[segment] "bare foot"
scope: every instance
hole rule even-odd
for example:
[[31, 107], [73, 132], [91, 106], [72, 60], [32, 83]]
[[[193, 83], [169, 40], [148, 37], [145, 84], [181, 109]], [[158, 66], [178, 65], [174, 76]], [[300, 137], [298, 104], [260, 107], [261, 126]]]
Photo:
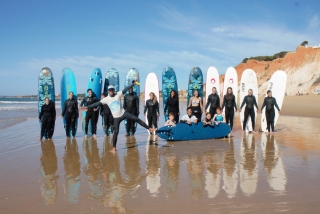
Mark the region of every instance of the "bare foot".
[[96, 135], [94, 133], [93, 138], [94, 139], [96, 140]]
[[67, 135], [66, 139], [70, 139]]
[[128, 137], [130, 135], [126, 134], [125, 133], [125, 137]]
[[151, 128], [149, 128], [149, 132], [152, 133], [154, 130]]
[[116, 147], [112, 147], [114, 148], [110, 151], [112, 154], [115, 154], [117, 150], [116, 151]]
[[86, 134], [84, 137], [86, 140], [88, 138]]

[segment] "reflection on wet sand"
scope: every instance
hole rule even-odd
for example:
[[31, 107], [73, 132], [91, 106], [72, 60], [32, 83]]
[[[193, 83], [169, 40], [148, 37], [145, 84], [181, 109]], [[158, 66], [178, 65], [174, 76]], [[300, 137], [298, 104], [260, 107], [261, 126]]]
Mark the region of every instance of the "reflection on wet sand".
[[165, 162], [163, 168], [163, 178], [165, 193], [166, 197], [173, 198], [175, 199], [179, 181], [179, 179], [180, 161], [176, 155], [172, 154], [171, 149], [172, 148], [167, 148], [165, 154]]
[[199, 200], [202, 196], [203, 189], [204, 185], [204, 179], [203, 168], [202, 157], [195, 155], [191, 155], [193, 156], [187, 157], [187, 169], [189, 173], [190, 186], [191, 190], [191, 197], [196, 200]]
[[267, 173], [267, 180], [269, 184], [270, 188], [278, 193], [282, 193], [285, 191], [286, 187], [287, 180], [283, 165], [281, 155], [280, 157], [278, 146], [274, 138], [274, 135], [270, 135], [262, 134], [261, 139], [261, 146], [262, 154], [264, 161], [264, 166], [265, 170]]
[[55, 148], [54, 142], [51, 140], [47, 140], [45, 141], [41, 141], [41, 149], [42, 153], [40, 158], [41, 166], [40, 170], [41, 174], [41, 192], [43, 197], [44, 197], [46, 205], [50, 205], [54, 204], [58, 193], [58, 189], [57, 182], [59, 175], [55, 175], [58, 168], [56, 151]]
[[62, 158], [64, 165], [65, 174], [64, 183], [64, 191], [67, 202], [68, 201], [71, 203], [77, 203], [79, 202], [80, 180], [80, 172], [81, 174], [80, 165], [80, 157], [78, 149], [77, 141], [74, 139], [71, 140], [69, 139], [66, 141], [64, 157]]
[[204, 152], [205, 168], [206, 168], [205, 183], [205, 188], [208, 194], [208, 198], [215, 198], [218, 194], [220, 190], [221, 172], [221, 156], [218, 152], [214, 151]]
[[147, 188], [150, 192], [151, 196], [156, 197], [159, 192], [159, 189], [161, 185], [160, 180], [160, 156], [157, 144], [156, 145], [157, 140], [157, 136], [151, 135], [150, 135], [147, 142], [146, 149], [146, 172], [147, 176], [146, 178]]
[[240, 173], [239, 171], [240, 177], [240, 187], [242, 191], [245, 196], [250, 196], [255, 193], [257, 187], [258, 177], [258, 170], [257, 157], [256, 150], [255, 139], [253, 134], [244, 134], [241, 142], [240, 153]]
[[236, 157], [235, 152], [233, 139], [229, 137], [229, 143], [230, 147], [229, 151], [226, 152], [224, 157], [223, 160], [223, 183], [224, 183], [222, 188], [224, 189], [226, 193], [228, 198], [232, 198], [235, 197], [236, 191], [237, 193], [238, 179]]

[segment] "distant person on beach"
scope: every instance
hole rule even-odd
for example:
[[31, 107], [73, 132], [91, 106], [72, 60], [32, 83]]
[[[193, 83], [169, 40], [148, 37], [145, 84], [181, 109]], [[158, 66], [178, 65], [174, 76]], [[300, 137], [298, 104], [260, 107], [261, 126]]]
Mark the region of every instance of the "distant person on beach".
[[175, 115], [173, 112], [169, 112], [169, 117], [167, 121], [165, 122], [164, 126], [170, 126], [168, 125], [172, 126], [176, 126]]
[[190, 98], [190, 100], [188, 106], [189, 107], [192, 109], [192, 113], [197, 117], [198, 121], [201, 121], [202, 112], [203, 106], [201, 97], [199, 97], [199, 95], [198, 90], [194, 90], [193, 94], [194, 96]]
[[[106, 131], [106, 136], [109, 136], [109, 129], [111, 126], [113, 130], [113, 117], [110, 109], [108, 105], [106, 104], [102, 105], [101, 103], [100, 110], [100, 114], [104, 122], [105, 130], [106, 130], [105, 133]], [[107, 95], [106, 93], [102, 93], [101, 95], [101, 99], [105, 99], [103, 98], [107, 97]]]
[[225, 107], [225, 111], [226, 123], [229, 124], [230, 124], [231, 130], [232, 131], [234, 119], [234, 114], [237, 109], [235, 97], [233, 93], [233, 91], [231, 87], [229, 87], [228, 86], [226, 95], [224, 95], [222, 107], [222, 112]]
[[116, 147], [119, 130], [120, 125], [121, 121], [125, 120], [126, 119], [132, 120], [135, 122], [137, 122], [146, 129], [147, 129], [151, 132], [155, 131], [151, 128], [149, 128], [147, 124], [134, 115], [124, 110], [121, 105], [121, 96], [124, 94], [131, 88], [136, 84], [139, 84], [135, 81], [133, 81], [133, 83], [129, 86], [124, 89], [123, 90], [116, 93], [114, 91], [114, 86], [110, 85], [108, 87], [108, 92], [109, 96], [106, 97], [99, 102], [93, 104], [87, 107], [88, 108], [95, 108], [99, 106], [101, 104], [107, 104], [109, 107], [113, 116], [114, 120], [114, 127], [113, 144], [113, 148], [111, 152], [114, 153], [116, 152]]
[[207, 125], [213, 126], [213, 122], [210, 112], [207, 112], [206, 115], [206, 117], [202, 120], [203, 126], [209, 126]]
[[[123, 109], [134, 115], [138, 117], [139, 113], [139, 97], [133, 92], [133, 88], [129, 88], [129, 93], [124, 96], [124, 98]], [[130, 136], [131, 133], [132, 137], [135, 133], [135, 123], [131, 120], [127, 120], [126, 128], [126, 132], [127, 132], [125, 136]]]
[[[158, 103], [156, 95], [152, 92], [149, 94], [150, 98], [150, 99], [146, 101], [146, 104], [144, 110], [144, 115], [147, 116], [148, 124], [150, 129], [151, 127], [152, 129], [152, 125], [156, 130], [157, 128], [157, 121], [160, 114], [159, 113], [159, 103]], [[147, 112], [147, 115], [146, 114]]]
[[70, 131], [70, 127], [71, 125], [72, 133], [72, 137], [75, 138], [76, 120], [79, 116], [78, 107], [78, 103], [76, 99], [74, 99], [74, 94], [71, 90], [68, 95], [69, 95], [69, 97], [68, 99], [64, 101], [64, 110], [63, 108], [62, 113], [61, 115], [63, 119], [64, 117], [66, 122], [65, 124], [66, 138], [69, 138]]
[[47, 133], [47, 138], [50, 139], [52, 138], [53, 132], [53, 126], [54, 122], [56, 119], [56, 110], [54, 104], [51, 104], [49, 98], [45, 98], [45, 104], [41, 107], [41, 111], [39, 115], [39, 121], [43, 122], [42, 123], [41, 126], [41, 133], [40, 139], [41, 141], [44, 136], [45, 132]]
[[92, 131], [93, 137], [96, 138], [97, 122], [98, 116], [96, 112], [96, 109], [88, 107], [89, 106], [100, 101], [94, 96], [93, 95], [92, 89], [88, 89], [87, 91], [88, 95], [86, 98], [85, 96], [81, 102], [80, 107], [87, 106], [86, 113], [85, 122], [85, 138], [87, 138], [88, 128], [89, 122], [91, 118]]
[[255, 116], [254, 105], [258, 111], [258, 107], [255, 96], [253, 94], [253, 90], [251, 89], [248, 90], [248, 95], [244, 97], [244, 98], [240, 107], [240, 112], [241, 112], [244, 105], [246, 104], [244, 115], [243, 126], [243, 132], [245, 132], [246, 126], [248, 119], [249, 115], [251, 117], [252, 127], [253, 132], [254, 132], [255, 124]]
[[187, 114], [182, 117], [180, 121], [180, 123], [185, 123], [189, 124], [194, 123], [196, 124], [198, 122], [198, 118], [195, 116], [193, 114], [191, 107], [188, 107], [187, 110]]
[[267, 124], [267, 129], [270, 134], [270, 130], [272, 134], [274, 131], [274, 122], [275, 112], [274, 107], [276, 107], [278, 111], [279, 115], [280, 113], [280, 109], [277, 103], [275, 98], [273, 97], [272, 96], [272, 92], [273, 91], [269, 90], [267, 92], [267, 97], [264, 98], [264, 100], [263, 104], [261, 108], [261, 112], [266, 106], [266, 110], [265, 112]]
[[[220, 99], [219, 95], [215, 92], [217, 92], [216, 87], [213, 87], [212, 89], [212, 93], [208, 96], [207, 100], [206, 107], [205, 106], [206, 113], [209, 112], [213, 117], [216, 113], [216, 108], [219, 107], [220, 107]], [[210, 104], [210, 108], [209, 111], [207, 111], [208, 108]]]
[[170, 95], [167, 100], [164, 109], [164, 114], [165, 116], [168, 109], [168, 112], [172, 112], [174, 115], [174, 119], [178, 124], [180, 114], [179, 105], [179, 96], [178, 96], [176, 91], [174, 90], [173, 89], [170, 93]]
[[223, 119], [222, 111], [221, 107], [217, 107], [216, 112], [216, 113], [213, 118], [213, 122], [214, 121], [216, 125], [219, 125], [222, 121], [223, 123], [224, 117]]

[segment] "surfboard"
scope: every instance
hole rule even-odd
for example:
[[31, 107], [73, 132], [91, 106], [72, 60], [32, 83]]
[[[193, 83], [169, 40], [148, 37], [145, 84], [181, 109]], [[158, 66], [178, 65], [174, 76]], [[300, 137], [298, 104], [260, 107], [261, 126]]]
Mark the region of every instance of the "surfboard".
[[[285, 72], [281, 70], [277, 70], [272, 76], [269, 82], [267, 89], [272, 91], [272, 96], [275, 98], [280, 109], [280, 111], [282, 106], [285, 93], [287, 79], [287, 76]], [[261, 129], [263, 132], [267, 132], [267, 124], [266, 120], [265, 111], [266, 108], [264, 108], [262, 113], [261, 116]], [[279, 115], [278, 111], [275, 106], [275, 111], [274, 126], [275, 126], [279, 117]], [[265, 98], [267, 95], [266, 93]]]
[[230, 133], [230, 129], [231, 130], [229, 125], [225, 123], [221, 123], [217, 126], [218, 125], [212, 126], [203, 126], [203, 122], [198, 122], [200, 123], [194, 124], [192, 123], [191, 125], [184, 123], [179, 123], [175, 125], [177, 126], [165, 126], [160, 128], [157, 132], [158, 136], [163, 139], [170, 141], [178, 141], [199, 140], [203, 140], [217, 138], [221, 138], [226, 136]]
[[[243, 73], [241, 77], [240, 86], [240, 98], [239, 109], [241, 105], [245, 96], [248, 95], [248, 90], [251, 89], [253, 90], [253, 94], [255, 97], [258, 105], [258, 84], [256, 74], [252, 69], [246, 69]], [[252, 130], [252, 125], [251, 118], [249, 115], [248, 120], [246, 125], [245, 132], [253, 131]], [[244, 105], [241, 112], [240, 113], [240, 122], [242, 128], [243, 126], [244, 114], [246, 105]], [[254, 120], [256, 121], [257, 115], [256, 111], [257, 109], [258, 108], [254, 107], [255, 111], [255, 116]]]
[[[132, 84], [133, 79], [134, 80], [140, 82], [139, 73], [137, 69], [135, 68], [130, 68], [126, 75], [124, 87], [125, 88]], [[140, 85], [137, 84], [133, 86], [133, 93], [135, 93], [139, 98], [140, 101]], [[134, 131], [133, 135], [136, 131], [137, 127], [137, 123], [136, 122], [134, 127]], [[130, 135], [129, 130], [126, 129], [127, 134]], [[126, 128], [127, 121], [126, 119], [124, 123], [125, 125]], [[126, 92], [127, 95], [130, 92]], [[138, 110], [139, 112], [139, 109]]]
[[[119, 87], [120, 83], [119, 72], [114, 68], [112, 68], [108, 70], [106, 75], [105, 78], [103, 91], [108, 95], [108, 87], [109, 85], [113, 85], [115, 88], [115, 92], [117, 92], [119, 91]], [[104, 119], [102, 119], [102, 125], [104, 133], [107, 134], [108, 131], [109, 135], [112, 134], [112, 131], [110, 127], [109, 130], [106, 130], [106, 127], [104, 123]]]
[[[178, 93], [178, 87], [176, 75], [174, 69], [170, 67], [167, 67], [163, 69], [162, 76], [162, 93], [163, 103], [163, 107], [165, 110], [167, 100], [170, 96], [171, 91], [174, 90]], [[164, 117], [166, 122], [168, 119], [168, 113], [169, 115], [168, 109], [165, 113]], [[178, 94], [177, 95], [178, 97]]]
[[[225, 96], [227, 92], [227, 88], [230, 87], [232, 88], [234, 96], [235, 96], [236, 104], [237, 105], [238, 105], [237, 101], [238, 89], [238, 76], [236, 71], [234, 67], [229, 67], [226, 72], [225, 74], [224, 81], [223, 96], [221, 100], [225, 99], [224, 98], [224, 94]], [[234, 116], [235, 118], [235, 113]]]
[[[64, 104], [65, 100], [67, 100], [69, 96], [69, 92], [73, 92], [74, 94], [73, 99], [77, 100], [77, 93], [76, 82], [75, 77], [73, 71], [69, 68], [65, 68], [62, 70], [61, 79], [61, 83], [60, 85], [61, 89], [60, 94], [61, 92], [61, 107], [62, 111], [64, 108]], [[70, 125], [70, 133], [68, 133], [68, 136], [71, 137], [72, 135], [72, 129]], [[76, 118], [76, 132], [77, 130], [78, 122], [78, 118]], [[63, 122], [65, 129], [66, 123], [65, 118], [63, 118]]]
[[[206, 81], [206, 99], [205, 101], [207, 102], [208, 97], [211, 93], [212, 95], [212, 88], [215, 87], [216, 87], [217, 95], [221, 96], [220, 95], [220, 82], [218, 70], [213, 66], [210, 66], [207, 72]], [[210, 107], [210, 104], [206, 110], [207, 111], [209, 111]], [[213, 114], [212, 118], [214, 116]]]
[[[93, 95], [94, 96], [96, 96], [99, 101], [101, 97], [102, 81], [102, 76], [101, 71], [99, 68], [95, 68], [92, 72], [89, 79], [87, 89], [92, 89]], [[86, 120], [85, 122], [86, 113], [87, 112], [83, 111], [82, 120], [82, 129], [85, 135], [85, 130]], [[92, 127], [91, 120], [89, 121], [88, 130], [88, 136], [92, 136]], [[86, 93], [86, 96], [88, 96], [88, 93]], [[98, 118], [100, 117], [97, 117], [97, 121], [98, 123]], [[98, 115], [98, 112], [97, 113]]]
[[188, 95], [187, 104], [188, 106], [190, 98], [194, 95], [193, 94], [194, 90], [198, 90], [199, 94], [199, 98], [200, 96], [203, 101], [203, 75], [201, 69], [198, 67], [193, 67], [190, 72], [189, 76], [188, 89]]
[[[157, 99], [157, 100], [160, 104], [159, 99], [159, 84], [157, 75], [154, 73], [149, 73], [146, 78], [145, 87], [145, 104], [148, 99], [150, 99], [149, 94], [152, 92], [156, 95]], [[147, 114], [149, 112], [146, 112], [145, 120], [147, 125], [148, 125]]]
[[[52, 71], [47, 67], [45, 67], [41, 69], [41, 70], [38, 77], [38, 116], [39, 114], [40, 116], [41, 108], [45, 103], [45, 98], [49, 98], [51, 104], [55, 106], [55, 92], [54, 79]], [[53, 134], [54, 132], [55, 124], [55, 120], [53, 123], [52, 132]], [[45, 133], [44, 137], [47, 138], [47, 133]], [[42, 126], [42, 122], [40, 120], [40, 127]]]

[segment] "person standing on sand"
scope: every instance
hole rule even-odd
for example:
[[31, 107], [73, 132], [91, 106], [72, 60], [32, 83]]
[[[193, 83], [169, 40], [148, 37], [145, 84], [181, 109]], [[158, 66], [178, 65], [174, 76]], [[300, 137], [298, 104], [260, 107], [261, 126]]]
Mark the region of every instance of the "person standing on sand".
[[226, 95], [224, 95], [222, 107], [222, 112], [225, 106], [225, 111], [226, 123], [229, 124], [230, 124], [231, 130], [232, 132], [234, 118], [234, 114], [237, 109], [235, 97], [233, 93], [233, 91], [231, 87], [229, 87], [228, 86]]
[[155, 131], [151, 127], [150, 129], [146, 123], [145, 123], [140, 119], [134, 115], [124, 110], [121, 105], [121, 96], [124, 94], [131, 88], [136, 84], [139, 82], [133, 81], [133, 83], [129, 86], [124, 89], [123, 90], [116, 93], [114, 91], [114, 86], [110, 85], [108, 88], [108, 92], [109, 96], [106, 97], [99, 102], [93, 104], [87, 107], [88, 108], [95, 108], [99, 106], [101, 104], [107, 104], [109, 107], [113, 116], [114, 120], [114, 127], [113, 144], [113, 148], [111, 152], [114, 153], [116, 152], [116, 147], [120, 124], [123, 120], [128, 119], [138, 123], [146, 129], [147, 129], [151, 132]]
[[202, 100], [200, 96], [199, 98], [199, 95], [198, 90], [194, 90], [193, 94], [194, 96], [190, 98], [189, 104], [188, 107], [190, 107], [192, 109], [192, 113], [197, 117], [198, 121], [201, 121], [202, 111], [203, 106], [202, 104]]
[[248, 95], [244, 97], [243, 101], [240, 108], [240, 113], [245, 103], [246, 105], [244, 114], [243, 127], [243, 132], [245, 132], [247, 121], [249, 116], [251, 117], [252, 127], [252, 132], [254, 132], [255, 124], [255, 114], [254, 107], [255, 105], [258, 111], [258, 107], [255, 96], [253, 94], [253, 90], [251, 89], [248, 90]]
[[[92, 131], [93, 137], [96, 138], [96, 129], [98, 116], [95, 111], [97, 110], [93, 108], [87, 108], [87, 110], [85, 120], [86, 121], [85, 128], [85, 138], [87, 138], [88, 128], [90, 118], [91, 119]], [[80, 107], [87, 106], [89, 106], [93, 104], [98, 102], [98, 99], [94, 96], [93, 95], [92, 89], [88, 89], [87, 91], [88, 95], [86, 98], [85, 96], [81, 102]]]
[[206, 113], [208, 113], [209, 112], [213, 117], [216, 113], [216, 108], [219, 107], [220, 107], [220, 98], [218, 94], [216, 93], [217, 91], [216, 92], [216, 87], [213, 87], [212, 90], [212, 94], [209, 95], [207, 99], [207, 102], [205, 108], [206, 111], [209, 106], [210, 104], [210, 108], [208, 112], [207, 110]]
[[[159, 103], [158, 103], [156, 95], [152, 92], [149, 94], [150, 98], [150, 99], [146, 101], [146, 104], [144, 110], [144, 115], [145, 117], [147, 112], [147, 117], [149, 128], [152, 128], [152, 125], [156, 130], [157, 128], [157, 123], [159, 115]], [[151, 132], [150, 134], [152, 134]]]
[[[264, 100], [263, 104], [261, 108], [261, 112], [263, 111], [264, 107], [266, 107], [265, 116], [266, 114], [267, 128], [267, 129], [270, 134], [270, 129], [272, 134], [274, 131], [274, 120], [275, 114], [274, 107], [276, 107], [278, 111], [279, 115], [280, 113], [280, 109], [277, 103], [275, 98], [273, 97], [272, 96], [272, 92], [273, 91], [269, 90], [267, 92], [267, 97], [264, 98]], [[262, 131], [264, 131], [263, 129]]]
[[44, 136], [45, 132], [47, 132], [47, 138], [50, 140], [52, 138], [53, 132], [53, 124], [56, 119], [56, 110], [54, 104], [50, 104], [50, 101], [48, 97], [46, 98], [45, 99], [45, 104], [41, 107], [41, 111], [39, 115], [39, 121], [41, 121], [42, 122], [41, 127], [41, 133], [40, 139], [41, 141]]
[[62, 113], [61, 115], [63, 119], [64, 117], [66, 122], [65, 126], [66, 136], [67, 140], [69, 138], [70, 130], [70, 125], [72, 129], [72, 137], [75, 138], [76, 120], [79, 116], [78, 107], [78, 101], [73, 98], [74, 94], [71, 90], [69, 93], [69, 97], [64, 103], [64, 110], [63, 108]]
[[[105, 130], [106, 136], [109, 136], [109, 128], [113, 126], [113, 119], [110, 108], [109, 108], [107, 104], [103, 104], [105, 105], [101, 105], [100, 110], [100, 114], [102, 118], [104, 121]], [[101, 99], [105, 99], [103, 98], [107, 97], [107, 95], [106, 93], [102, 93], [101, 95]]]
[[[124, 98], [123, 109], [136, 116], [137, 118], [139, 114], [139, 97], [133, 92], [133, 88], [130, 88], [128, 94], [124, 96]], [[127, 132], [125, 136], [130, 136], [130, 132], [133, 137], [135, 133], [135, 123], [131, 120], [127, 120], [126, 128], [126, 132]]]
[[176, 91], [174, 90], [173, 89], [170, 93], [170, 95], [167, 100], [164, 109], [164, 114], [165, 116], [168, 109], [169, 114], [171, 111], [174, 115], [174, 119], [178, 124], [180, 114], [179, 107], [179, 98]]

